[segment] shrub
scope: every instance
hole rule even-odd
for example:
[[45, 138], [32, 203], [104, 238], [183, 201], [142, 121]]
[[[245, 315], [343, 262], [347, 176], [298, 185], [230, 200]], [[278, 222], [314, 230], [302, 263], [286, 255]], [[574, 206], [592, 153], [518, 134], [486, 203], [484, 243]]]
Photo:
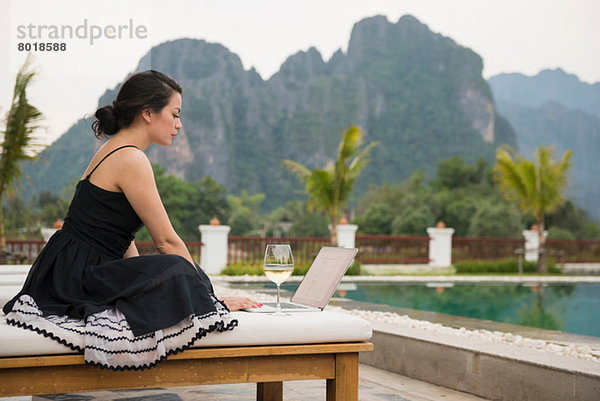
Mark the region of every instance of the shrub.
[[[239, 275], [263, 275], [263, 264], [254, 264], [256, 265], [241, 263], [234, 263], [226, 266], [221, 272], [222, 275], [238, 276]], [[295, 265], [293, 275], [304, 275], [310, 266], [308, 265]]]
[[[482, 260], [464, 261], [453, 263], [457, 274], [472, 273], [518, 273], [518, 260], [514, 258], [506, 259], [494, 261]], [[523, 261], [523, 273], [536, 273], [537, 262]], [[548, 259], [548, 272], [554, 274], [559, 274], [561, 271], [557, 264]]]
[[221, 270], [220, 274], [225, 275], [235, 276], [244, 275], [263, 275], [263, 265], [254, 265], [239, 263], [234, 264], [228, 264], [225, 268]]

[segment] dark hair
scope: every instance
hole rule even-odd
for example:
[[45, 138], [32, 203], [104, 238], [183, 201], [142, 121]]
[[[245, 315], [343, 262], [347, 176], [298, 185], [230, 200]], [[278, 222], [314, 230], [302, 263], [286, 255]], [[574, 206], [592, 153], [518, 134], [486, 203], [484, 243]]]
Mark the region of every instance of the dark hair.
[[148, 108], [155, 112], [160, 112], [167, 104], [175, 91], [181, 94], [183, 90], [181, 86], [176, 80], [165, 74], [154, 70], [148, 70], [131, 75], [122, 85], [113, 104], [100, 107], [95, 113], [95, 120], [92, 124], [92, 128], [97, 138], [114, 135], [121, 128], [128, 127], [139, 113]]

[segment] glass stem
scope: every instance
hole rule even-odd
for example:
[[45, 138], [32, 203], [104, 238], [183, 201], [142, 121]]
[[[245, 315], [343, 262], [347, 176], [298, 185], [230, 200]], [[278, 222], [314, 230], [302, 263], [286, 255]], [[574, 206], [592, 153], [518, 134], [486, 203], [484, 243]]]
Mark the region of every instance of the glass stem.
[[276, 310], [276, 314], [281, 314], [282, 312], [280, 302], [280, 284], [277, 284], [277, 297]]

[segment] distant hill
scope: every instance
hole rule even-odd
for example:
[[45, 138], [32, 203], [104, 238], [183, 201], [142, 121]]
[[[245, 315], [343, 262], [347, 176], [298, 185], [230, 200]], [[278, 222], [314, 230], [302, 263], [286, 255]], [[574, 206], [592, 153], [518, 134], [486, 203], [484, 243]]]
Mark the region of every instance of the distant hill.
[[557, 102], [568, 108], [583, 110], [600, 118], [600, 83], [588, 84], [579, 80], [576, 75], [567, 73], [561, 69], [551, 70], [547, 69], [532, 77], [517, 73], [500, 74], [490, 78], [489, 83], [496, 99], [531, 107], [538, 107], [548, 102]]
[[596, 83], [592, 85], [581, 82], [576, 76], [568, 74], [561, 70], [546, 70], [533, 77], [527, 77], [520, 74], [502, 74], [489, 79], [499, 112], [507, 118], [515, 129], [520, 150], [523, 155], [529, 158], [540, 144], [554, 145], [560, 154], [568, 148], [573, 150], [572, 184], [570, 188], [570, 195], [596, 219], [600, 221], [600, 208], [598, 201], [600, 194], [600, 160], [598, 156], [600, 152], [600, 84]]
[[[137, 71], [151, 67], [175, 76], [184, 87], [182, 121], [185, 128], [169, 149], [152, 146], [147, 152], [152, 161], [164, 166], [172, 173], [190, 180], [197, 180], [206, 175], [212, 176], [234, 194], [245, 188], [249, 193], [263, 192], [268, 195], [263, 205], [269, 210], [299, 196], [296, 192], [301, 188], [295, 177], [282, 167], [281, 160], [285, 158], [299, 161], [310, 167], [321, 167], [334, 155], [343, 130], [352, 124], [364, 127], [367, 141], [379, 141], [380, 145], [374, 149], [371, 162], [357, 184], [357, 196], [370, 184], [395, 183], [406, 178], [419, 167], [433, 177], [438, 159], [460, 154], [469, 162], [481, 156], [493, 161], [496, 146], [504, 143], [516, 146], [516, 135], [508, 122], [497, 113], [490, 88], [482, 76], [482, 59], [474, 52], [457, 44], [451, 39], [432, 32], [413, 16], [404, 16], [396, 23], [390, 23], [385, 17], [377, 16], [359, 21], [353, 28], [347, 52], [338, 51], [326, 62], [315, 48], [291, 55], [272, 78], [265, 80], [253, 69], [245, 71], [239, 57], [221, 45], [193, 39], [182, 39], [161, 43], [141, 59]], [[80, 176], [94, 148], [94, 138], [87, 122], [77, 123], [41, 155], [46, 161], [26, 168], [36, 192], [43, 188], [59, 190], [70, 181]], [[118, 86], [104, 93], [98, 105], [110, 104], [118, 90]]]

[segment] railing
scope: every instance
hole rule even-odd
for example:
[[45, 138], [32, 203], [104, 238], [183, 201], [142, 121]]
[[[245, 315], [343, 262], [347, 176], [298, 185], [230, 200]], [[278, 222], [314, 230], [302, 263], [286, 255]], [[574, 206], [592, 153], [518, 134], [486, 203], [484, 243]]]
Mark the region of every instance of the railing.
[[[151, 255], [158, 254], [157, 250], [154, 243], [150, 241], [136, 241], [135, 243], [137, 248], [140, 255]], [[201, 252], [202, 242], [184, 242], [193, 259], [198, 263], [200, 263]]]
[[525, 240], [520, 238], [507, 238], [485, 237], [456, 237], [452, 239], [452, 261], [473, 260], [496, 260], [514, 257], [515, 250], [524, 248]]
[[[523, 252], [525, 245], [525, 240], [520, 238], [490, 238], [482, 237], [478, 238], [458, 237], [454, 237], [452, 247], [452, 261], [471, 260], [494, 260], [512, 257], [520, 252]], [[558, 262], [577, 263], [585, 263], [600, 262], [600, 240], [594, 240], [576, 239], [572, 240], [558, 239], [546, 239], [546, 245], [547, 255], [556, 258]]]
[[45, 243], [43, 240], [7, 240], [6, 242], [7, 250], [10, 255], [9, 261], [18, 264], [30, 264], [36, 259]]
[[262, 264], [265, 250], [267, 244], [289, 244], [291, 245], [295, 265], [310, 265], [322, 246], [326, 246], [330, 244], [329, 238], [284, 238], [262, 237], [250, 237], [230, 236], [228, 242], [228, 264], [235, 264], [240, 263], [252, 265]]
[[[10, 262], [21, 264], [30, 264], [34, 262], [45, 244], [45, 242], [41, 240], [7, 240], [6, 242], [8, 251], [10, 255]], [[136, 243], [140, 255], [149, 255], [158, 253], [153, 242], [140, 241]], [[193, 259], [199, 263], [200, 262], [202, 242], [185, 242], [186, 245]]]
[[356, 235], [356, 245], [359, 250], [358, 258], [361, 263], [378, 264], [395, 264], [418, 263], [429, 263], [429, 244], [430, 238], [427, 236], [408, 236], [386, 235]]
[[[360, 251], [358, 257], [361, 263], [389, 264], [428, 263], [429, 237], [424, 236], [360, 235], [356, 235], [356, 245]], [[292, 248], [296, 265], [309, 265], [321, 247], [329, 245], [329, 238], [282, 238], [260, 237], [242, 237], [230, 236], [229, 240], [228, 255], [228, 263], [261, 264], [264, 256], [264, 250], [267, 243], [289, 243]], [[518, 238], [482, 238], [456, 237], [452, 240], [452, 261], [471, 260], [493, 260], [514, 257], [516, 250], [524, 248], [525, 240]], [[567, 263], [600, 263], [600, 240], [569, 240], [547, 239], [546, 246], [549, 256], [558, 255]], [[46, 242], [39, 240], [7, 240], [7, 249], [11, 256], [8, 263], [28, 264], [33, 263]], [[140, 255], [158, 254], [152, 242], [136, 242]], [[202, 242], [185, 242], [194, 260], [200, 262]]]
[[553, 254], [561, 254], [565, 263], [583, 263], [600, 262], [600, 240], [592, 240], [576, 239], [572, 240], [562, 239], [546, 239], [546, 249], [550, 252], [550, 256]]

